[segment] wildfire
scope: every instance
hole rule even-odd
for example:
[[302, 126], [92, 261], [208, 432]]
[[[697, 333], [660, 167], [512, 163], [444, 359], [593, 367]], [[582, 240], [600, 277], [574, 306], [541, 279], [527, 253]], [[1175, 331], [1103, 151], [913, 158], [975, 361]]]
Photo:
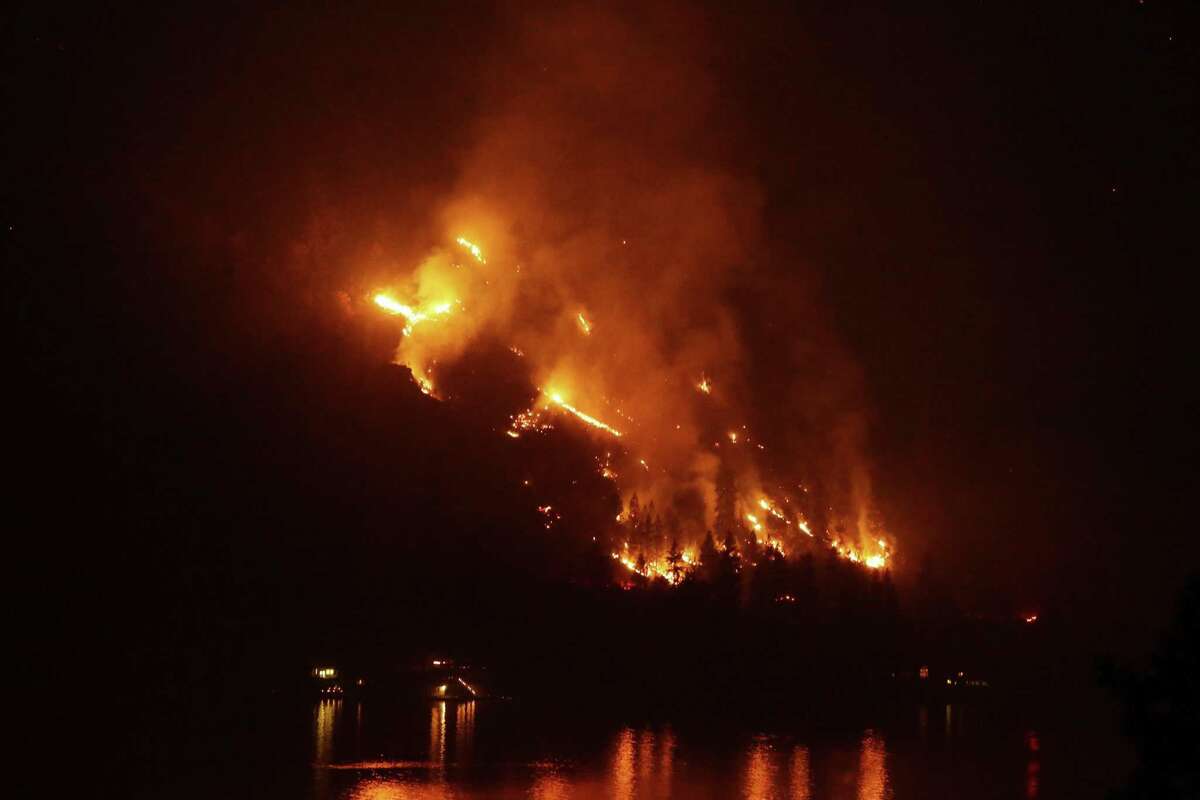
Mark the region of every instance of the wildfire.
[[611, 452], [606, 452], [603, 459], [596, 459], [600, 466], [600, 472], [601, 476], [607, 479], [615, 481], [619, 474], [611, 467]]
[[543, 392], [543, 396], [552, 404], [568, 412], [589, 425], [604, 431], [618, 438], [622, 436], [621, 432], [598, 419], [581, 411], [565, 401], [559, 392]]
[[868, 554], [862, 550], [835, 539], [830, 543], [834, 550], [842, 557], [854, 563], [860, 564], [870, 569], [877, 570], [885, 568], [888, 564], [890, 556], [886, 544], [882, 539], [875, 542], [880, 547], [880, 552]]
[[[722, 409], [711, 408], [703, 420], [692, 419], [682, 414], [665, 414], [672, 409], [631, 404], [631, 396], [607, 395], [620, 387], [601, 371], [598, 379], [576, 384], [574, 371], [589, 362], [576, 356], [602, 357], [602, 352], [570, 353], [570, 347], [579, 347], [573, 335], [551, 348], [560, 362], [548, 363], [534, 345], [541, 339], [530, 336], [521, 343], [531, 348], [528, 356], [532, 371], [565, 369], [572, 372], [543, 372], [553, 388], [539, 390], [541, 394], [531, 407], [512, 416], [504, 435], [516, 440], [528, 432], [545, 432], [555, 427], [553, 415], [556, 410], [566, 412], [587, 425], [619, 439], [625, 434], [601, 419], [580, 409], [566, 398], [602, 413], [621, 423], [640, 452], [625, 450], [616, 457], [626, 466], [617, 473], [612, 452], [595, 459], [598, 473], [622, 490], [660, 480], [660, 473], [669, 480], [678, 474], [678, 464], [655, 448], [656, 434], [674, 428], [672, 442], [684, 443], [684, 437], [700, 434], [714, 449], [711, 453], [729, 459], [722, 466], [735, 472], [734, 482], [756, 474], [754, 463], [746, 461], [765, 447], [747, 426], [727, 417], [723, 422], [712, 416]], [[456, 357], [466, 339], [483, 320], [495, 320], [480, 297], [480, 314], [464, 315], [459, 297], [470, 296], [469, 286], [493, 286], [499, 275], [516, 275], [516, 280], [525, 280], [518, 265], [515, 270], [466, 271], [441, 249], [420, 266], [412, 278], [412, 294], [380, 292], [373, 295], [373, 304], [385, 313], [403, 318], [403, 336], [396, 360], [408, 365], [421, 392], [434, 395], [433, 371], [439, 355]], [[745, 494], [733, 488], [741, 532], [732, 531], [737, 538], [751, 532], [758, 544], [782, 554], [802, 548], [797, 529], [810, 539], [818, 539], [841, 557], [873, 571], [888, 568], [893, 552], [884, 540], [832, 538], [826, 528], [814, 532], [802, 509], [808, 507], [780, 495], [780, 503], [760, 490]], [[662, 543], [670, 537], [694, 536], [673, 522], [665, 532], [656, 523], [654, 538], [638, 539], [636, 561], [626, 544], [624, 552], [611, 554], [628, 570], [648, 578], [662, 578], [672, 585], [681, 582], [680, 552], [664, 556]], [[677, 385], [668, 374], [646, 377], [638, 384], [671, 387], [686, 394], [689, 383], [703, 395], [712, 395], [714, 385], [708, 374], [687, 372]], [[431, 323], [454, 313], [457, 305], [459, 311], [453, 324], [435, 328], [447, 336], [413, 336], [417, 326]], [[574, 320], [583, 336], [591, 336], [594, 324], [577, 298], [572, 305], [577, 309]], [[487, 263], [481, 247], [461, 235], [454, 241], [482, 265]], [[547, 528], [560, 518], [557, 504], [553, 512], [548, 504], [538, 508]], [[638, 525], [636, 513], [616, 515], [618, 524]], [[698, 564], [695, 554], [685, 551], [681, 562], [690, 570]], [[526, 358], [526, 351], [511, 343], [507, 349], [518, 358]], [[640, 454], [657, 461], [654, 471]], [[559, 324], [569, 316], [569, 310], [554, 319]], [[653, 489], [657, 494], [664, 488], [655, 483]], [[797, 483], [797, 488], [807, 494], [809, 489]], [[636, 425], [627, 410], [638, 416]], [[599, 535], [604, 531], [596, 530], [588, 533]], [[598, 391], [586, 393], [585, 387]]]
[[535, 409], [530, 409], [513, 416], [511, 426], [505, 433], [511, 438], [518, 439], [523, 432], [543, 432], [553, 429], [553, 425], [543, 420], [540, 412]]
[[434, 389], [432, 381], [428, 374], [413, 367], [412, 371], [413, 377], [422, 393], [432, 397], [434, 393]]
[[424, 311], [418, 310], [408, 305], [397, 301], [385, 294], [379, 293], [374, 296], [373, 300], [377, 306], [391, 314], [404, 317], [406, 322], [403, 332], [404, 336], [410, 336], [415, 326], [421, 322], [449, 314], [453, 307], [452, 303], [446, 302], [435, 305]]
[[[648, 579], [660, 578], [669, 584], [676, 585], [682, 582], [684, 575], [682, 567], [674, 569], [664, 561], [648, 561], [643, 558], [640, 564], [626, 554], [612, 552], [610, 556], [631, 572]], [[682, 554], [680, 564], [692, 564], [687, 554]]]
[[760, 498], [758, 502], [759, 507], [773, 516], [788, 525], [792, 522], [766, 498]]
[[465, 238], [460, 236], [455, 241], [467, 250], [479, 263], [483, 264], [487, 263], [480, 247]]
[[375, 295], [374, 302], [380, 307], [393, 314], [405, 316], [407, 320], [417, 314], [412, 308], [393, 299], [384, 294], [380, 293]]
[[[580, 410], [566, 401], [560, 393], [555, 391], [542, 391], [543, 402], [549, 405], [564, 410], [590, 426], [604, 431], [618, 438], [623, 435], [620, 431], [598, 419]], [[543, 432], [552, 429], [553, 425], [543, 419], [541, 410], [535, 407], [513, 416], [511, 425], [505, 432], [510, 438], [519, 438], [522, 433], [530, 431]], [[610, 454], [606, 454], [605, 461], [602, 467], [602, 474], [609, 478], [616, 478], [616, 473], [611, 470], [608, 463]]]

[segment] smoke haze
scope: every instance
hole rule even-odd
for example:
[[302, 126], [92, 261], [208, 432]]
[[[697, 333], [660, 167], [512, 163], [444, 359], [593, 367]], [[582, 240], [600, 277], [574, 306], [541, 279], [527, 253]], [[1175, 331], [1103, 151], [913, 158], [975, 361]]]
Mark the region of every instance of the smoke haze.
[[[612, 467], [625, 501], [635, 491], [680, 521], [682, 539], [695, 543], [715, 524], [719, 464], [730, 469], [742, 521], [764, 497], [792, 507], [807, 524], [824, 521], [831, 536], [877, 551], [882, 529], [873, 503], [861, 382], [819, 315], [805, 313], [811, 304], [797, 263], [776, 263], [763, 231], [763, 191], [740, 167], [736, 125], [726, 124], [731, 104], [719, 101], [723, 87], [708, 65], [716, 49], [709, 19], [680, 7], [617, 11], [574, 5], [542, 14], [521, 14], [511, 36], [489, 44], [482, 66], [484, 88], [464, 125], [470, 133], [455, 160], [453, 188], [439, 201], [441, 229], [423, 231], [432, 248], [414, 269], [400, 263], [381, 289], [416, 310], [442, 309], [405, 332], [395, 357], [439, 393], [437, 372], [484, 339], [509, 348], [512, 369], [526, 371], [532, 385], [619, 429], [626, 457]], [[455, 242], [459, 237], [482, 247], [483, 261]], [[365, 291], [356, 298], [365, 313], [377, 313]], [[488, 393], [487, 385], [475, 385], [458, 391]], [[369, 271], [386, 272], [387, 255]]]

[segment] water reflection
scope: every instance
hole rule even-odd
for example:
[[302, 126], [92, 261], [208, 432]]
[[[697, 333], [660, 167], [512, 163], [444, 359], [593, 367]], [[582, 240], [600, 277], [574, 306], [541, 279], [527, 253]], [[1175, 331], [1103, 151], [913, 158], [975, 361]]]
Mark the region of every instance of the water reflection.
[[539, 776], [535, 781], [534, 785], [530, 791], [530, 797], [534, 800], [566, 800], [574, 795], [573, 788], [570, 782], [561, 776], [553, 773]]
[[353, 787], [351, 791], [343, 796], [348, 800], [447, 800], [454, 796], [444, 784], [428, 784], [402, 778], [380, 778], [368, 776]]
[[776, 770], [772, 762], [772, 750], [770, 744], [762, 737], [757, 737], [752, 744], [748, 753], [745, 781], [744, 796], [749, 800], [770, 800], [776, 796], [775, 791], [777, 787]]
[[444, 764], [446, 755], [446, 719], [447, 705], [444, 700], [433, 704], [430, 711], [430, 734], [429, 761], [434, 764]]
[[[852, 737], [804, 738], [786, 733], [723, 738], [706, 731], [662, 725], [631, 725], [609, 728], [596, 738], [571, 738], [580, 732], [558, 719], [539, 719], [530, 729], [510, 711], [486, 704], [443, 702], [407, 707], [347, 707], [344, 700], [326, 699], [314, 705], [312, 729], [314, 760], [312, 795], [316, 800], [471, 800], [475, 798], [618, 800], [743, 797], [747, 800], [887, 800], [937, 795], [951, 779], [965, 792], [961, 796], [1035, 800], [1040, 796], [1041, 748], [1037, 732], [1018, 729], [1010, 733], [1025, 744], [1021, 750], [990, 751], [983, 756], [990, 778], [981, 773], [980, 784], [961, 785], [965, 775], [954, 767], [955, 755], [934, 732], [926, 732], [929, 714], [906, 715], [907, 727], [869, 728]], [[962, 738], [963, 710], [957, 706], [943, 708], [960, 760], [979, 737]], [[996, 777], [1005, 771], [1012, 777], [1008, 796], [999, 789]], [[971, 725], [982, 729], [987, 719], [973, 716]], [[476, 725], [476, 714], [484, 714], [486, 724]], [[927, 738], [935, 742], [931, 749], [921, 743]]]
[[338, 699], [322, 699], [316, 705], [314, 712], [314, 758], [317, 763], [322, 764], [330, 762], [333, 750], [333, 735], [336, 721], [341, 712], [342, 700]]
[[661, 783], [668, 790], [672, 786], [675, 748], [675, 738], [670, 728], [663, 731], [659, 759], [658, 775]]
[[470, 762], [474, 738], [476, 701], [458, 703], [455, 712], [454, 739], [454, 752], [455, 762], [459, 764]]
[[648, 728], [637, 730], [625, 727], [615, 734], [606, 770], [606, 790], [602, 796], [622, 799], [668, 797], [672, 795], [674, 782], [676, 741], [674, 733], [668, 728], [658, 731]]
[[1036, 731], [1027, 731], [1025, 738], [1026, 747], [1028, 752], [1028, 759], [1026, 767], [1025, 794], [1027, 800], [1035, 800], [1039, 795], [1040, 762], [1039, 758], [1040, 742]]
[[809, 762], [809, 753], [807, 747], [798, 746], [793, 749], [791, 776], [791, 800], [810, 800], [811, 794], [811, 780]]
[[653, 731], [645, 730], [638, 735], [639, 746], [637, 751], [638, 775], [640, 783], [644, 786], [649, 786], [654, 770], [654, 749], [656, 737]]
[[857, 796], [859, 800], [882, 800], [890, 795], [885, 760], [886, 752], [883, 739], [872, 730], [867, 730], [862, 739], [860, 752], [858, 791]]
[[[342, 705], [342, 699], [321, 699], [314, 708], [313, 721], [314, 762], [319, 765], [329, 763], [333, 757], [334, 747], [333, 735]], [[319, 796], [328, 792], [328, 773], [319, 768], [314, 776], [314, 790]]]
[[614, 754], [611, 760], [609, 772], [611, 789], [611, 796], [619, 800], [629, 800], [633, 797], [634, 781], [634, 741], [635, 737], [632, 728], [625, 727], [617, 734], [614, 750]]

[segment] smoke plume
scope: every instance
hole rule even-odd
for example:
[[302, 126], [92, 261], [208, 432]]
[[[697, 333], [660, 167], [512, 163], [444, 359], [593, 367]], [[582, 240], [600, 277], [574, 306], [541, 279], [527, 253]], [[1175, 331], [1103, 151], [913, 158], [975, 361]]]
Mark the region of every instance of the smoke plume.
[[[406, 324], [395, 355], [434, 396], [447, 396], [438, 379], [470, 350], [489, 347], [529, 379], [527, 424], [509, 429], [511, 437], [538, 435], [537, 426], [589, 426], [596, 441], [598, 467], [615, 482], [625, 503], [635, 494], [668, 518], [671, 535], [693, 545], [712, 527], [733, 526], [787, 548], [824, 541], [873, 565], [884, 563], [889, 547], [872, 503], [870, 471], [864, 456], [866, 425], [860, 378], [814, 305], [799, 263], [779, 263], [763, 232], [763, 193], [739, 160], [740, 134], [715, 64], [722, 50], [712, 22], [695, 11], [655, 4], [655, 9], [602, 10], [589, 5], [520, 14], [482, 62], [482, 90], [466, 121], [466, 145], [456, 153], [454, 187], [439, 205], [440, 230], [428, 230], [429, 250], [415, 265], [371, 263], [371, 273], [391, 276], [356, 300], [368, 308], [373, 297]], [[731, 497], [733, 510], [720, 520], [722, 495]]]

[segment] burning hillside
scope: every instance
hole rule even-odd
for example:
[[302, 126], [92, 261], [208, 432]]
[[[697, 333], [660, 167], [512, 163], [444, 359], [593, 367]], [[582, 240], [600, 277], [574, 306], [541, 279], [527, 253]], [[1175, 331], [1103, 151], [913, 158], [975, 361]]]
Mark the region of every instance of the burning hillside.
[[[533, 395], [529, 407], [514, 410], [502, 434], [512, 439], [545, 434], [567, 424], [593, 434], [598, 474], [615, 485], [623, 504], [608, 530], [592, 531], [593, 539], [611, 545], [611, 557], [632, 573], [674, 584], [701, 563], [701, 542], [714, 531], [722, 550], [758, 549], [782, 557], [823, 547], [869, 569], [887, 567], [894, 549], [866, 507], [836, 507], [832, 493], [816, 491], [795, 474], [776, 474], [765, 455], [775, 447], [742, 420], [751, 415], [738, 409], [745, 391], [724, 391], [724, 385], [740, 386], [735, 357], [715, 347], [711, 364], [695, 370], [695, 340], [713, 342], [713, 334], [698, 331], [671, 350], [643, 315], [624, 316], [622, 308], [606, 308], [597, 295], [576, 297], [565, 292], [537, 254], [489, 256], [474, 240], [459, 235], [450, 246], [436, 248], [413, 272], [369, 297], [380, 312], [398, 317], [401, 326], [396, 361], [408, 367], [423, 393], [438, 398], [438, 365], [450, 364], [483, 337], [507, 337], [510, 367], [527, 377]], [[619, 380], [621, 373], [649, 360], [662, 377], [649, 383]], [[536, 507], [549, 530], [567, 512], [556, 498]]]
[[[497, 46], [493, 68], [484, 72], [481, 105], [456, 165], [455, 185], [439, 200], [433, 226], [411, 233], [405, 256], [390, 257], [377, 246], [358, 268], [360, 284], [346, 293], [363, 309], [397, 318], [396, 362], [408, 366], [424, 394], [443, 400], [500, 393], [482, 380], [448, 393], [439, 380], [472, 353], [496, 353], [491, 366], [527, 388], [496, 433], [514, 442], [569, 426], [591, 435], [597, 472], [613, 485], [621, 503], [610, 529], [578, 532], [606, 544], [613, 558], [638, 573], [678, 578], [678, 564], [696, 564], [705, 536], [789, 555], [824, 547], [873, 570], [889, 565], [895, 548], [874, 506], [865, 449], [865, 410], [857, 370], [841, 350], [794, 254], [781, 254], [764, 233], [762, 192], [733, 155], [737, 128], [712, 124], [728, 111], [709, 73], [704, 19], [680, 8], [631, 18], [576, 8], [549, 13], [523, 25], [513, 41]], [[555, 522], [574, 513], [559, 497], [532, 497], [532, 506], [553, 506]], [[663, 47], [681, 25], [690, 31], [687, 47]]]

